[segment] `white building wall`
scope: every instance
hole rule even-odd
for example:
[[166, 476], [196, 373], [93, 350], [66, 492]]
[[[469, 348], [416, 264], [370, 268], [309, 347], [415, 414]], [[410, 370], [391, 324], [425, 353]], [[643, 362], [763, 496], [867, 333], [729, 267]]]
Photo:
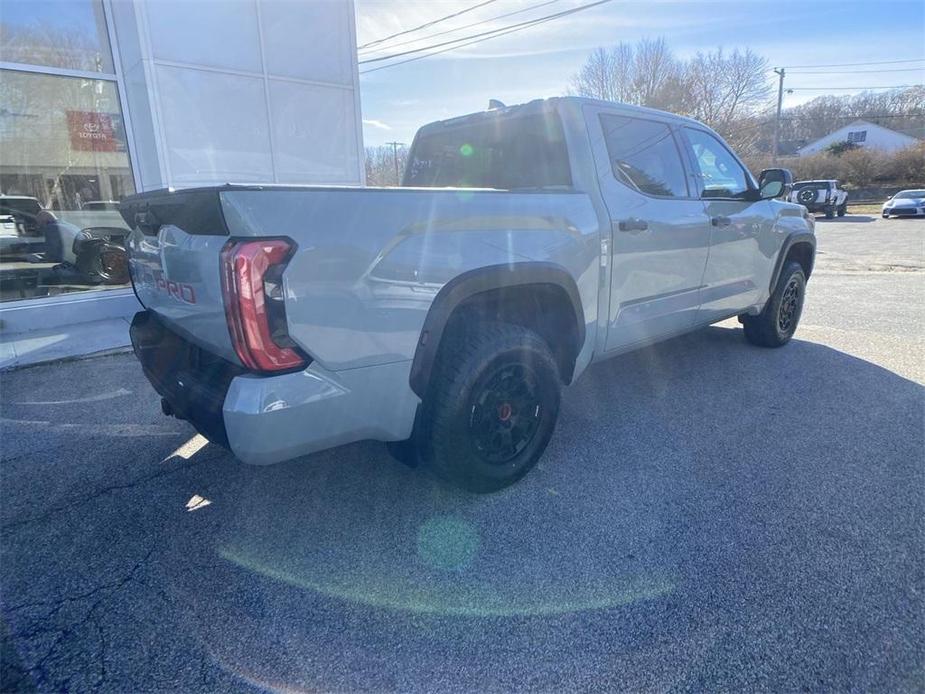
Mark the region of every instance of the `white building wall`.
[[364, 184], [363, 154], [353, 0], [212, 0], [203, 3], [184, 0], [112, 0], [112, 15], [124, 85], [124, 98], [132, 125], [136, 171], [143, 191], [164, 187], [186, 187], [230, 182]]
[[837, 130], [799, 149], [797, 154], [804, 156], [820, 152], [833, 143], [849, 141], [849, 133], [866, 132], [863, 142], [857, 143], [862, 146], [887, 152], [892, 152], [917, 144], [917, 139], [875, 124], [864, 121], [856, 121]]

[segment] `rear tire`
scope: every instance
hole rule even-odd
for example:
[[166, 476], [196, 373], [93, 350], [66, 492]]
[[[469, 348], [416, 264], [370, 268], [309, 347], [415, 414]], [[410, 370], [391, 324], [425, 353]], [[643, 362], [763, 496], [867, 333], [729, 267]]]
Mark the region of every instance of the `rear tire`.
[[743, 325], [746, 339], [753, 344], [760, 346], [774, 348], [788, 344], [796, 329], [801, 315], [805, 296], [806, 281], [802, 266], [794, 261], [789, 261], [783, 269], [774, 291], [759, 316], [749, 316], [744, 318]]
[[476, 326], [466, 325], [466, 331], [448, 335], [449, 344], [442, 346], [424, 407], [419, 440], [421, 458], [439, 477], [464, 490], [479, 493], [499, 491], [518, 481], [532, 469], [546, 448], [557, 421], [561, 387], [556, 363], [547, 343], [531, 330], [515, 325], [491, 322]]
[[828, 219], [833, 219], [835, 216], [835, 210], [834, 206], [830, 206], [825, 208], [825, 218]]
[[385, 442], [387, 449], [391, 457], [397, 461], [412, 468], [417, 467], [419, 462], [419, 453], [417, 443], [413, 437], [405, 440]]
[[847, 201], [840, 206], [838, 207], [837, 214], [838, 217], [842, 217], [846, 216], [847, 212]]

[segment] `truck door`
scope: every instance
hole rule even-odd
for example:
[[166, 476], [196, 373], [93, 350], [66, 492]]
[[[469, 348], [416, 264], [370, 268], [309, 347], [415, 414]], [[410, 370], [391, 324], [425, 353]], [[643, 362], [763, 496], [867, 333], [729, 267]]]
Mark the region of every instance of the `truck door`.
[[689, 188], [690, 177], [682, 158], [680, 143], [669, 121], [636, 112], [587, 107], [585, 115], [595, 160], [600, 190], [611, 221], [610, 260], [611, 264], [610, 305], [605, 346], [607, 351], [630, 348], [685, 331], [692, 327], [700, 304], [700, 288], [709, 250], [710, 224], [702, 203]]
[[714, 322], [738, 313], [762, 300], [767, 291], [768, 269], [779, 246], [779, 240], [775, 238], [770, 202], [763, 200], [755, 200], [752, 194], [756, 185], [748, 172], [722, 141], [707, 131], [691, 127], [682, 127], [681, 132], [695, 173], [696, 193], [703, 201], [711, 226], [710, 253], [704, 277], [698, 322]]

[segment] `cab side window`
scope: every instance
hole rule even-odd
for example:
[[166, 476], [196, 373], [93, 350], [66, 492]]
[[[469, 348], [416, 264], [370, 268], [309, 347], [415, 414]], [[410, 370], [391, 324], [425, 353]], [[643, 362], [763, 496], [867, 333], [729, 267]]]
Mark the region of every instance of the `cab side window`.
[[661, 122], [602, 113], [600, 119], [606, 146], [614, 175], [618, 180], [646, 194], [664, 197], [685, 197], [689, 195], [685, 173], [677, 145], [669, 127]]
[[689, 142], [695, 161], [700, 171], [700, 187], [699, 196], [703, 198], [742, 198], [749, 189], [748, 177], [745, 171], [725, 146], [715, 137], [704, 131], [685, 127], [684, 131]]

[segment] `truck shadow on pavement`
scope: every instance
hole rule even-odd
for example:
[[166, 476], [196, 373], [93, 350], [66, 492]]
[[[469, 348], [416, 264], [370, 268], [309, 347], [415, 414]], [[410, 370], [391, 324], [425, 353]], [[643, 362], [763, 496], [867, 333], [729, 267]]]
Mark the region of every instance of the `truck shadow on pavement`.
[[[39, 689], [58, 687], [128, 689], [141, 677], [153, 688], [292, 687], [313, 689], [578, 687], [659, 688], [681, 683], [743, 688], [759, 662], [769, 689], [820, 685], [791, 671], [794, 661], [834, 690], [891, 677], [866, 657], [889, 637], [894, 659], [914, 669], [922, 605], [909, 583], [920, 572], [923, 501], [923, 387], [880, 367], [816, 343], [795, 340], [783, 350], [765, 350], [747, 345], [738, 329], [715, 327], [593, 366], [564, 396], [557, 432], [537, 469], [516, 486], [495, 495], [475, 496], [445, 488], [425, 472], [393, 463], [380, 443], [363, 442], [267, 468], [247, 467], [216, 446], [198, 444], [185, 424], [159, 418], [156, 400], [128, 355], [67, 365], [84, 405], [61, 405], [61, 383], [39, 369], [3, 375], [3, 615], [18, 653]], [[833, 651], [858, 654], [856, 670], [825, 658]], [[130, 395], [99, 398], [122, 386]]]

